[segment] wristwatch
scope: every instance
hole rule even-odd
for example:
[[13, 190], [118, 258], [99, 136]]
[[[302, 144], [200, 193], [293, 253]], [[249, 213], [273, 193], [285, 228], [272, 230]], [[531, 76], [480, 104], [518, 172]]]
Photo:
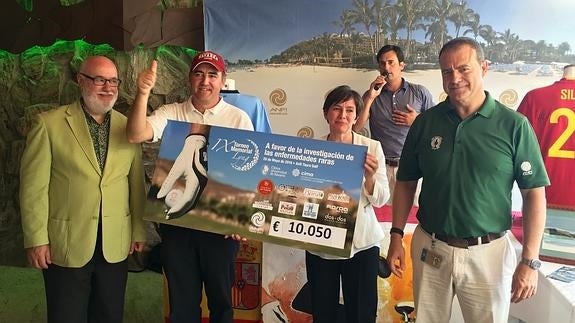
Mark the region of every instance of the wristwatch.
[[532, 269], [534, 270], [538, 270], [541, 266], [541, 262], [537, 259], [530, 259], [522, 258], [520, 262], [520, 263], [524, 264], [528, 266]]

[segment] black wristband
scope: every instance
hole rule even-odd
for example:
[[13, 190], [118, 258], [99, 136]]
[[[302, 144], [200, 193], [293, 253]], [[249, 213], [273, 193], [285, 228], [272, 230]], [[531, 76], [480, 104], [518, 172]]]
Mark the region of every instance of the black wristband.
[[392, 227], [390, 230], [390, 234], [396, 233], [397, 234], [401, 236], [402, 238], [404, 235], [404, 231], [401, 229], [396, 227]]

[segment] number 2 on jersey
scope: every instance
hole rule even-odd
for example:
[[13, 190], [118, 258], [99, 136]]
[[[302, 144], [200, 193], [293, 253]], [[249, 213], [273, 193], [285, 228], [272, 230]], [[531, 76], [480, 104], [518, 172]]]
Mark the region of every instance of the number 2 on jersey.
[[556, 124], [561, 117], [567, 117], [567, 126], [566, 128], [557, 139], [551, 146], [548, 151], [548, 156], [551, 157], [562, 158], [575, 159], [575, 151], [562, 149], [564, 145], [573, 134], [575, 131], [575, 112], [568, 108], [561, 108], [554, 110], [550, 117], [550, 124]]

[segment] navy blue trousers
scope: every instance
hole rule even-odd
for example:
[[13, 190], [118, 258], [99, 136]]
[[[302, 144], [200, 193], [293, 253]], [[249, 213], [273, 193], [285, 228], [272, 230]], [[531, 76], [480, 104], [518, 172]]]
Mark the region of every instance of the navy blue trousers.
[[233, 323], [233, 314], [231, 288], [234, 282], [235, 273], [234, 269], [236, 256], [239, 248], [239, 242], [229, 239], [225, 239], [223, 235], [169, 225], [161, 224], [159, 232], [162, 238], [161, 255], [164, 270], [168, 283], [170, 312], [169, 317], [171, 323], [201, 323], [201, 314], [202, 287], [205, 290], [211, 323]]

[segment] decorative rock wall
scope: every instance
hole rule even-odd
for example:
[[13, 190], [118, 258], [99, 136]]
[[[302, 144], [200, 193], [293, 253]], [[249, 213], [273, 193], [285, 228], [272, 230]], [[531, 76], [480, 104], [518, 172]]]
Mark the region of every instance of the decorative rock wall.
[[[26, 260], [23, 249], [18, 197], [19, 171], [19, 163], [25, 144], [25, 137], [30, 127], [33, 116], [38, 113], [58, 106], [71, 103], [79, 97], [79, 90], [76, 81], [76, 74], [79, 66], [84, 58], [91, 55], [105, 55], [114, 60], [118, 66], [119, 77], [122, 81], [119, 91], [119, 97], [115, 108], [123, 114], [127, 111], [134, 99], [136, 91], [136, 79], [139, 71], [147, 67], [154, 57], [159, 61], [158, 71], [160, 75], [149, 102], [149, 112], [161, 104], [185, 100], [189, 94], [188, 78], [189, 64], [196, 51], [185, 47], [165, 45], [151, 49], [140, 47], [127, 51], [117, 51], [109, 45], [93, 45], [77, 39], [77, 41], [59, 41], [48, 47], [35, 46], [17, 55], [0, 50], [0, 265], [24, 265]], [[157, 151], [158, 146], [145, 144], [144, 149], [144, 160], [148, 161]], [[153, 167], [151, 162], [145, 162], [147, 176], [151, 178]]]

